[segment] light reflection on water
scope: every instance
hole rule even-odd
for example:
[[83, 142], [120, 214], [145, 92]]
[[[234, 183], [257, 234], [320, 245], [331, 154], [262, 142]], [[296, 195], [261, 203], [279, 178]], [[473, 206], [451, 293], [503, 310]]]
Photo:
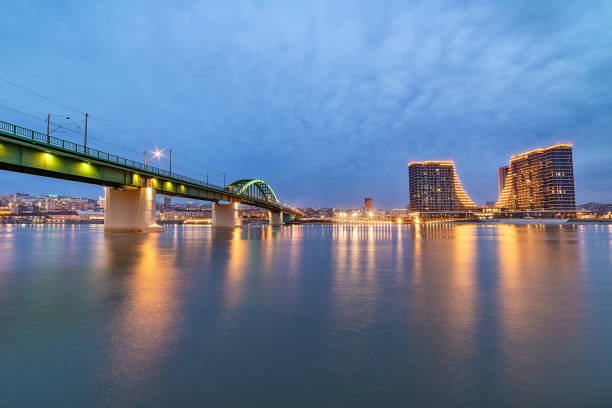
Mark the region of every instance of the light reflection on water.
[[225, 298], [225, 307], [226, 313], [230, 313], [239, 306], [243, 293], [244, 276], [246, 272], [246, 264], [248, 261], [245, 247], [245, 243], [241, 238], [240, 233], [240, 229], [232, 230], [220, 230], [214, 231], [217, 239], [223, 239], [220, 235], [231, 234], [229, 241], [230, 245], [227, 263], [225, 270], [226, 275], [224, 288]]
[[612, 226], [586, 225], [343, 225], [260, 227], [220, 230], [199, 226], [166, 228], [161, 235], [104, 234], [98, 226], [0, 226], [0, 381], [7, 405], [133, 405], [292, 406], [469, 405], [474, 406], [579, 405], [612, 400], [609, 384], [612, 380]]
[[[101, 268], [121, 279], [121, 293], [125, 298], [113, 315], [109, 322], [108, 357], [101, 372], [103, 378], [111, 381], [113, 390], [120, 395], [124, 393], [147, 392], [140, 388], [156, 370], [161, 361], [171, 355], [175, 339], [180, 335], [180, 326], [177, 320], [177, 312], [180, 299], [176, 292], [175, 254], [160, 253], [158, 249], [161, 237], [156, 234], [144, 235], [108, 234], [104, 240], [105, 247], [101, 258], [108, 263]], [[126, 266], [126, 258], [131, 260]]]

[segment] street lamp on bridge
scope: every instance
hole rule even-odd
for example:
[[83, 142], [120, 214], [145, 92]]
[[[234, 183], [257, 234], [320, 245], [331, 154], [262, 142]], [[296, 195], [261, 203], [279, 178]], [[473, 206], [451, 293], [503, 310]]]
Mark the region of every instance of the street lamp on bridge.
[[[152, 160], [156, 159], [161, 162], [161, 158], [164, 157], [163, 153], [164, 149], [160, 150], [156, 147], [154, 151], [152, 152], [153, 154], [153, 158]], [[172, 160], [171, 158], [172, 152], [173, 151], [169, 150], [169, 173], [171, 176], [172, 172]], [[145, 150], [144, 153], [144, 168], [146, 171], [147, 163], [147, 150]]]

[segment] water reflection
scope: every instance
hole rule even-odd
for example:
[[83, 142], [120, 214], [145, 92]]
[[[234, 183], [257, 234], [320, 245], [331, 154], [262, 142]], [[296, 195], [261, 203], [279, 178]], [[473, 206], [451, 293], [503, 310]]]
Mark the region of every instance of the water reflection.
[[[331, 284], [333, 293], [327, 333], [330, 340], [329, 347], [333, 354], [353, 361], [356, 368], [366, 363], [368, 356], [367, 350], [372, 346], [368, 337], [362, 335], [375, 326], [381, 300], [378, 295], [382, 278], [380, 274], [389, 272], [386, 265], [378, 261], [387, 256], [392, 247], [391, 235], [377, 227], [365, 225], [351, 225], [341, 224], [333, 227], [332, 234], [335, 238], [332, 244]], [[334, 359], [331, 369], [344, 371], [348, 368], [337, 364], [339, 360]], [[385, 239], [389, 240], [383, 245]]]
[[[500, 225], [497, 229], [498, 236], [499, 266], [499, 319], [501, 330], [501, 347], [506, 357], [506, 377], [510, 379], [511, 388], [521, 388], [537, 377], [570, 375], [564, 380], [571, 378], [571, 368], [565, 365], [559, 365], [559, 351], [569, 360], [580, 361], [586, 321], [577, 317], [585, 314], [586, 301], [581, 297], [583, 253], [580, 248], [580, 239], [573, 227], [536, 225], [521, 226], [513, 225]], [[552, 393], [554, 388], [541, 390]], [[517, 397], [518, 403], [525, 397]], [[550, 371], [555, 366], [555, 373]]]
[[[0, 256], [0, 285], [5, 278], [5, 273], [2, 271], [9, 271], [14, 267], [15, 261], [14, 257], [16, 253], [15, 248], [16, 235], [15, 230], [16, 228], [12, 226], [4, 226], [0, 225], [0, 254], [3, 256]], [[1, 285], [0, 290], [3, 289]]]
[[164, 251], [160, 244], [160, 235], [156, 234], [141, 235], [127, 234], [105, 234], [106, 252], [103, 256], [108, 263], [105, 269], [110, 275], [108, 282], [112, 291], [117, 285], [123, 298], [113, 315], [109, 330], [110, 340], [107, 367], [103, 372], [105, 378], [111, 381], [120, 393], [131, 392], [145, 386], [152, 375], [156, 374], [156, 367], [173, 355], [173, 347], [180, 330], [177, 313], [180, 300], [176, 293], [176, 281], [175, 260], [173, 254]]
[[453, 254], [448, 267], [452, 269], [451, 281], [452, 293], [447, 294], [452, 301], [447, 312], [452, 316], [450, 320], [452, 329], [449, 335], [453, 346], [449, 348], [456, 359], [467, 359], [474, 348], [476, 312], [476, 282], [478, 246], [477, 225], [457, 225], [454, 229], [455, 235], [452, 241], [454, 245], [452, 250]]
[[423, 265], [422, 242], [422, 237], [421, 232], [422, 228], [420, 224], [415, 224], [413, 228], [413, 247], [412, 260], [413, 258], [412, 267], [412, 272], [415, 285], [419, 285], [422, 284], [423, 274]]
[[[259, 227], [218, 230], [201, 226], [168, 228], [156, 235], [106, 234], [93, 228], [0, 227], [0, 353], [3, 400], [7, 406], [19, 406], [35, 387], [38, 406], [99, 405], [110, 394], [112, 405], [162, 405], [267, 406], [271, 394], [286, 406], [388, 406], [425, 405], [496, 406], [503, 402], [516, 406], [558, 406], [608, 396], [612, 369], [605, 358], [612, 353], [612, 324], [609, 317], [612, 282], [612, 226], [466, 225], [344, 225]], [[81, 404], [66, 399], [79, 395]]]
[[243, 295], [246, 270], [246, 266], [248, 259], [244, 241], [241, 236], [242, 231], [239, 227], [232, 229], [221, 229], [215, 230], [213, 236], [215, 240], [221, 240], [221, 242], [229, 242], [225, 272], [224, 296], [226, 316], [223, 321], [228, 321], [231, 314], [240, 304]]
[[403, 226], [398, 224], [396, 227], [395, 235], [396, 245], [395, 252], [396, 250], [396, 260], [397, 272], [403, 272], [404, 266], [403, 240], [403, 230], [404, 230]]
[[[498, 228], [499, 267], [502, 313], [502, 320], [508, 336], [524, 338], [542, 334], [542, 328], [537, 320], [541, 313], [550, 313], [550, 306], [565, 309], [573, 308], [572, 302], [579, 301], [574, 295], [560, 303], [543, 302], [544, 299], [534, 295], [545, 295], [549, 289], [572, 290], [580, 287], [583, 276], [581, 272], [582, 252], [576, 234], [564, 229], [559, 230], [555, 227], [545, 226], [525, 226], [503, 225]], [[553, 321], [549, 321], [551, 330], [555, 330], [559, 326]], [[525, 318], [528, 313], [531, 319]]]
[[290, 229], [284, 231], [287, 231], [285, 238], [289, 240], [289, 271], [294, 278], [299, 273], [300, 267], [303, 261], [302, 256], [303, 245], [304, 237], [304, 231], [301, 227], [296, 225], [292, 225]]
[[[417, 343], [425, 350], [436, 349], [430, 364], [445, 367], [457, 367], [467, 364], [476, 354], [476, 340], [478, 336], [478, 301], [476, 276], [478, 272], [478, 227], [474, 225], [459, 225], [425, 224], [415, 226], [414, 231], [412, 274], [412, 296], [408, 299], [411, 303], [412, 319], [420, 330], [415, 333]], [[457, 376], [451, 381], [445, 382], [442, 387], [451, 393], [460, 394], [466, 393], [471, 385], [471, 379], [466, 376]], [[429, 334], [423, 338], [417, 335], [422, 332]]]

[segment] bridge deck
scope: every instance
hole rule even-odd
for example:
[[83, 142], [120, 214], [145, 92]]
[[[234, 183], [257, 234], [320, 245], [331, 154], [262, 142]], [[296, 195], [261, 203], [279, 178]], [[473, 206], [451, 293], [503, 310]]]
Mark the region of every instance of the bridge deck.
[[51, 136], [12, 124], [0, 120], [0, 169], [32, 174], [112, 187], [128, 189], [148, 185], [161, 194], [216, 202], [220, 201], [237, 202], [262, 208], [273, 211], [281, 211], [293, 215], [301, 215], [296, 209], [245, 194], [230, 191], [220, 186], [148, 165], [62, 139]]

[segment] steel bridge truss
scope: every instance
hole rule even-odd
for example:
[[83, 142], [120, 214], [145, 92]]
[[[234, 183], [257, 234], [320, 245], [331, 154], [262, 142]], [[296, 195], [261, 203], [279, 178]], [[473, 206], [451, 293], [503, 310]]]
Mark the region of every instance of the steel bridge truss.
[[263, 200], [270, 203], [279, 204], [279, 202], [272, 188], [264, 181], [260, 179], [245, 179], [236, 181], [228, 186], [226, 189], [236, 194], [242, 195], [246, 195], [254, 199]]

